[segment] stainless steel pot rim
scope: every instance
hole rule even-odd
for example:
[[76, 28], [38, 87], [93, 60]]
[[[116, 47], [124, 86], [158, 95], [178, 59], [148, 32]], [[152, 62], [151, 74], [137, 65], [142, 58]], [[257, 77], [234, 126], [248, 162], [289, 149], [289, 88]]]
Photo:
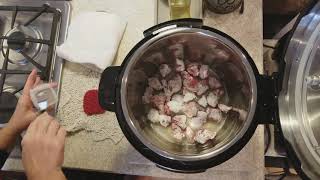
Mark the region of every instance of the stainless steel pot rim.
[[[121, 92], [121, 104], [126, 123], [127, 123], [132, 131], [135, 135], [142, 143], [153, 151], [165, 158], [177, 160], [182, 161], [192, 161], [210, 159], [208, 158], [214, 157], [220, 154], [229, 148], [242, 138], [251, 124], [255, 112], [257, 101], [257, 88], [256, 79], [253, 71], [248, 61], [246, 56], [239, 47], [227, 38], [220, 35], [214, 32], [205, 29], [195, 28], [178, 27], [176, 28], [167, 30], [160, 33], [153, 37], [138, 48], [129, 59], [129, 61], [124, 71], [121, 81], [120, 94]], [[225, 145], [213, 151], [204, 154], [196, 155], [179, 155], [171, 153], [160, 149], [154, 145], [139, 133], [132, 121], [130, 117], [129, 112], [127, 106], [127, 102], [126, 98], [127, 94], [126, 86], [130, 69], [135, 63], [138, 58], [143, 52], [147, 47], [161, 39], [170, 35], [176, 34], [177, 33], [198, 33], [209, 37], [214, 38], [227, 46], [238, 54], [242, 60], [242, 62], [248, 73], [251, 86], [252, 94], [252, 98], [250, 104], [250, 110], [248, 113], [247, 119], [243, 127], [235, 138]]]

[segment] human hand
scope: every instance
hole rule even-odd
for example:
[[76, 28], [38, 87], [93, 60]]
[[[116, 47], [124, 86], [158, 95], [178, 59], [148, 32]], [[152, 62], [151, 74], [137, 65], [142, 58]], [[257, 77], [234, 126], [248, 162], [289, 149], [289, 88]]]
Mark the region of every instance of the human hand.
[[[25, 86], [23, 90], [23, 94], [19, 99], [16, 109], [7, 126], [7, 128], [11, 130], [13, 133], [11, 134], [16, 134], [16, 135], [20, 133], [27, 128], [32, 121], [37, 118], [37, 112], [32, 103], [30, 95], [30, 90], [42, 83], [41, 79], [40, 78], [37, 74], [37, 70], [33, 70], [29, 76], [26, 82]], [[58, 85], [55, 83], [51, 83], [50, 85], [51, 87], [55, 87]]]
[[66, 132], [59, 124], [56, 120], [45, 112], [36, 118], [36, 120], [32, 122], [28, 128], [26, 133], [21, 143], [22, 145], [22, 160], [25, 171], [28, 178], [33, 180], [44, 179], [65, 179], [61, 169], [64, 159], [64, 148]]

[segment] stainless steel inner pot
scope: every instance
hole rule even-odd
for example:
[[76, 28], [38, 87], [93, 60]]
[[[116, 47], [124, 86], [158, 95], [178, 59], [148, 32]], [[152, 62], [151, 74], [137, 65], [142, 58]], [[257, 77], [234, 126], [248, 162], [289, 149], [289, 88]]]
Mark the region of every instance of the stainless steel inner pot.
[[[180, 27], [178, 28], [170, 29], [160, 33], [149, 40], [137, 49], [129, 58], [129, 62], [124, 71], [121, 86], [121, 101], [123, 113], [128, 124], [136, 136], [149, 148], [153, 151], [166, 158], [187, 161], [207, 159], [218, 155], [232, 146], [235, 142], [239, 141], [247, 130], [252, 121], [256, 106], [257, 98], [257, 88], [255, 76], [250, 65], [241, 49], [228, 39], [214, 32], [207, 30], [195, 28], [186, 28]], [[156, 135], [151, 127], [150, 123], [146, 118], [146, 114], [142, 99], [143, 94], [147, 85], [147, 78], [157, 72], [160, 64], [164, 63], [173, 64], [175, 59], [170, 56], [168, 47], [177, 43], [182, 43], [184, 46], [184, 57], [210, 65], [210, 67], [215, 69], [225, 86], [227, 97], [222, 101], [229, 105], [246, 110], [248, 113], [245, 121], [238, 120], [230, 113], [221, 129], [214, 140], [202, 145], [198, 144], [192, 145], [182, 145], [178, 143], [170, 142]]]

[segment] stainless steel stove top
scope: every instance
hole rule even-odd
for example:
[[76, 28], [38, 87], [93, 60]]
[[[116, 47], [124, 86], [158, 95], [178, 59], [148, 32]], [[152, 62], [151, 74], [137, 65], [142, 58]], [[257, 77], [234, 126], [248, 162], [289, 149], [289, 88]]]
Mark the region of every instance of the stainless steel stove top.
[[[13, 0], [9, 1], [0, 1], [0, 97], [2, 93], [14, 93], [17, 98], [21, 95], [20, 91], [21, 91], [25, 83], [27, 76], [33, 68], [38, 69], [39, 74], [44, 81], [50, 82], [54, 81], [60, 83], [61, 73], [63, 64], [63, 60], [56, 56], [55, 49], [56, 46], [64, 42], [66, 38], [67, 26], [68, 27], [71, 8], [68, 1], [21, 0], [20, 0]], [[60, 85], [58, 86], [58, 92], [59, 94]]]

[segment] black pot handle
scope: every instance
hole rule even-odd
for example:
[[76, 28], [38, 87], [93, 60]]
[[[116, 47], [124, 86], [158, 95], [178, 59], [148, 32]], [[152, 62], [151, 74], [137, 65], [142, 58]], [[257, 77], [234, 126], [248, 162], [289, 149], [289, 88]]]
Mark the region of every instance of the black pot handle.
[[145, 37], [152, 35], [154, 35], [164, 30], [167, 30], [169, 26], [180, 27], [188, 27], [192, 28], [193, 27], [200, 28], [203, 26], [203, 22], [202, 19], [186, 18], [182, 19], [173, 20], [161, 23], [150, 28], [144, 31], [143, 33]]
[[102, 74], [101, 77], [99, 85], [99, 90], [98, 94], [99, 98], [99, 103], [102, 108], [108, 111], [110, 111], [115, 112], [116, 108], [115, 109], [116, 93], [116, 88], [118, 77], [120, 73], [121, 69], [121, 67], [117, 66], [110, 66], [112, 67], [107, 67]]
[[202, 173], [206, 171], [206, 169], [196, 170], [179, 170], [168, 168], [167, 167], [156, 164], [156, 165], [158, 168], [166, 170], [172, 172], [177, 173], [192, 174], [198, 173]]

